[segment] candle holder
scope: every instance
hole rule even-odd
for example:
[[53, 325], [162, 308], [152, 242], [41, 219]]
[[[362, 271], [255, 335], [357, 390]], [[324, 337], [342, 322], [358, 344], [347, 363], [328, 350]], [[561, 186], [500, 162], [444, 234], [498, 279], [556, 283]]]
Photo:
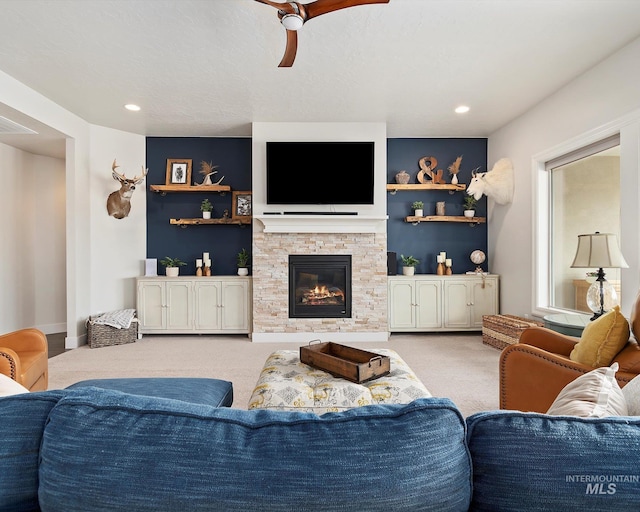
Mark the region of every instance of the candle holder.
[[446, 270], [445, 271], [445, 275], [452, 275], [452, 261], [451, 259], [447, 259], [445, 263]]

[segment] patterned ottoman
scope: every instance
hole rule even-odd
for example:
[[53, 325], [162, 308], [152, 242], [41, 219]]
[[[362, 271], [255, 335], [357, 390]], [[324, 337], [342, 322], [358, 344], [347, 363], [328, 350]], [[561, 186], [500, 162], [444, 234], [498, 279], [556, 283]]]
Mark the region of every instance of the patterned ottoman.
[[248, 404], [248, 409], [258, 409], [263, 408], [287, 411], [310, 412], [321, 414], [328, 412], [336, 412], [364, 405], [379, 404], [409, 403], [418, 398], [432, 396], [424, 385], [395, 351], [387, 349], [366, 349], [389, 357], [391, 370], [388, 375], [359, 384], [335, 377], [326, 372], [301, 363], [298, 350], [282, 350], [272, 353], [266, 361]]

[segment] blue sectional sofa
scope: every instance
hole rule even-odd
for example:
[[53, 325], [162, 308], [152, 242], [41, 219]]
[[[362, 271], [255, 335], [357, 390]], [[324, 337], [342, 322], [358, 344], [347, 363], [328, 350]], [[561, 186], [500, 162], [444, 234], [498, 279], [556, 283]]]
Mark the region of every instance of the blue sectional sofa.
[[374, 405], [319, 416], [312, 413], [236, 409], [102, 387], [82, 385], [74, 388], [0, 397], [0, 511], [149, 511], [158, 512], [227, 511], [353, 511], [364, 512], [500, 510], [508, 511], [559, 510], [637, 510], [640, 502], [640, 417], [586, 419], [504, 411], [483, 412], [465, 419], [448, 398], [424, 398], [405, 405]]

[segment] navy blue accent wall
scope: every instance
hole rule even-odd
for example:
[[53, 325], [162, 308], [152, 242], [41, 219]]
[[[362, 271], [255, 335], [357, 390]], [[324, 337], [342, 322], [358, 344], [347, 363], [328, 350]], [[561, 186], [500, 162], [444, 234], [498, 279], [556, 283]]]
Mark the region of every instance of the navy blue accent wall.
[[[473, 250], [479, 249], [487, 253], [487, 260], [482, 266], [486, 272], [490, 256], [487, 252], [487, 224], [479, 224], [473, 227], [466, 223], [423, 222], [415, 226], [404, 221], [404, 217], [414, 215], [410, 205], [417, 200], [424, 201], [424, 215], [435, 215], [436, 202], [445, 201], [445, 215], [462, 215], [465, 192], [433, 191], [399, 191], [394, 195], [387, 191], [387, 212], [389, 217], [387, 235], [388, 251], [397, 252], [398, 273], [402, 272], [400, 254], [415, 256], [421, 263], [416, 268], [416, 274], [435, 274], [437, 265], [436, 256], [444, 250], [452, 261], [453, 274], [460, 274], [476, 268], [468, 257]], [[469, 184], [472, 170], [479, 167], [482, 172], [487, 171], [487, 138], [404, 138], [387, 140], [387, 183], [396, 183], [395, 174], [403, 169], [411, 175], [410, 183], [418, 183], [419, 161], [423, 156], [433, 156], [438, 160], [437, 169], [442, 169], [446, 184], [451, 182], [451, 176], [447, 169], [459, 155], [463, 157], [458, 178], [460, 183]], [[486, 217], [486, 195], [476, 204], [476, 216]]]
[[[213, 261], [212, 270], [213, 275], [236, 275], [235, 255], [243, 247], [251, 251], [252, 226], [220, 225], [189, 226], [185, 228], [169, 224], [169, 218], [201, 218], [200, 203], [206, 196], [214, 205], [213, 218], [221, 217], [225, 207], [231, 212], [231, 192], [224, 195], [209, 193], [169, 193], [164, 196], [150, 191], [148, 184], [165, 184], [167, 158], [189, 158], [193, 160], [192, 182], [201, 182], [200, 163], [204, 160], [219, 166], [213, 181], [225, 176], [222, 183], [231, 186], [233, 190], [251, 190], [251, 138], [189, 138], [149, 137], [146, 141], [147, 165], [149, 172], [147, 179], [147, 257], [161, 259], [166, 256], [177, 257], [188, 263], [181, 270], [181, 275], [195, 275], [195, 258], [201, 258], [203, 252], [210, 252]], [[457, 274], [476, 268], [468, 258], [473, 249], [483, 250], [488, 255], [483, 267], [487, 271], [490, 256], [487, 252], [487, 227], [485, 223], [472, 227], [465, 223], [427, 222], [414, 226], [403, 221], [405, 217], [412, 215], [411, 203], [416, 200], [424, 201], [425, 215], [435, 214], [436, 201], [446, 201], [446, 215], [462, 215], [463, 192], [456, 192], [451, 196], [448, 191], [405, 191], [394, 194], [387, 192], [388, 230], [388, 250], [397, 253], [399, 270], [401, 266], [400, 254], [412, 255], [421, 261], [416, 273], [431, 274], [436, 273], [436, 255], [443, 250], [453, 261], [453, 271]], [[416, 177], [419, 170], [419, 159], [425, 156], [434, 156], [438, 161], [437, 169], [443, 169], [445, 180], [449, 184], [451, 177], [446, 169], [459, 155], [463, 156], [459, 179], [460, 183], [469, 184], [472, 169], [487, 170], [487, 139], [412, 138], [408, 139], [387, 139], [387, 183], [395, 183], [395, 174], [404, 169], [412, 176], [411, 183], [417, 183]], [[476, 216], [486, 216], [486, 197], [482, 197], [476, 208]], [[158, 264], [158, 274], [164, 274], [164, 268]]]
[[[147, 187], [147, 257], [161, 259], [166, 256], [179, 258], [188, 264], [180, 269], [181, 275], [195, 275], [195, 260], [202, 257], [202, 252], [209, 252], [212, 260], [212, 275], [233, 275], [237, 274], [236, 253], [243, 248], [251, 251], [252, 232], [251, 225], [206, 225], [182, 227], [170, 224], [170, 218], [201, 218], [200, 203], [207, 197], [215, 207], [211, 218], [221, 218], [225, 208], [231, 216], [232, 193], [168, 193], [164, 196], [150, 190], [149, 184], [165, 185], [167, 159], [185, 158], [193, 161], [191, 183], [202, 183], [203, 177], [199, 172], [202, 160], [218, 166], [218, 173], [211, 176], [214, 182], [224, 176], [221, 184], [231, 186], [232, 190], [251, 191], [251, 138], [193, 138], [149, 137], [146, 141], [146, 164], [149, 171], [146, 179]], [[158, 263], [158, 274], [164, 276], [164, 267]]]

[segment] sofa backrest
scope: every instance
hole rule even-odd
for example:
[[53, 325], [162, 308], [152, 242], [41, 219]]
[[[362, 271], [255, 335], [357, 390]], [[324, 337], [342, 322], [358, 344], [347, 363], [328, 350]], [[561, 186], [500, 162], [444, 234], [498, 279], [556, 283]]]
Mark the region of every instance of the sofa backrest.
[[505, 411], [493, 411], [474, 414], [467, 418], [468, 433], [467, 440], [473, 463], [473, 497], [470, 511], [513, 511], [524, 512], [544, 510], [570, 511], [637, 510], [640, 502], [640, 417], [585, 418]]
[[43, 436], [40, 470], [40, 501], [43, 511], [164, 511], [298, 511], [465, 511], [471, 500], [471, 463], [465, 441], [465, 421], [450, 399], [424, 398], [407, 405], [374, 405], [320, 416], [308, 413], [218, 408], [158, 398], [128, 395], [110, 390], [83, 387], [68, 394], [53, 408]]
[[64, 394], [63, 390], [45, 392], [27, 393], [0, 398], [0, 510], [5, 512], [18, 511], [23, 512], [38, 511], [38, 467], [41, 441], [49, 413]]

